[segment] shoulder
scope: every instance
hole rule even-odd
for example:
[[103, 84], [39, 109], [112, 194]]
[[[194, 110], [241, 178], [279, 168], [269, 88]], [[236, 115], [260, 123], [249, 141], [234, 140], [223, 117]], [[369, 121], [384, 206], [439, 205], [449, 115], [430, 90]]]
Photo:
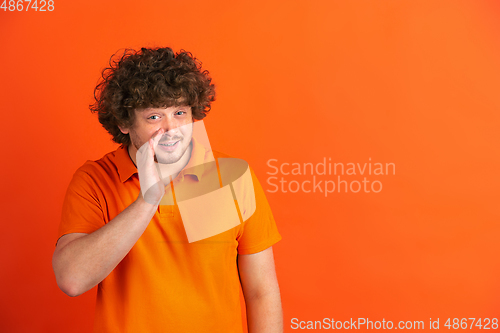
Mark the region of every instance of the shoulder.
[[220, 171], [223, 183], [236, 181], [242, 185], [248, 185], [253, 184], [252, 188], [259, 191], [261, 190], [261, 186], [257, 176], [254, 170], [247, 161], [241, 158], [232, 156], [225, 153], [219, 152], [221, 151], [212, 150], [214, 158], [217, 162], [219, 171]]
[[245, 171], [249, 168], [253, 175], [253, 171], [247, 161], [241, 158], [230, 155], [227, 154], [219, 151], [213, 150], [212, 151], [213, 155], [215, 159], [216, 159], [218, 163], [220, 168], [229, 169], [227, 168], [235, 169], [235, 168], [240, 171]]
[[228, 160], [224, 160], [223, 164], [227, 165], [228, 169], [230, 166], [232, 170], [235, 168], [241, 172], [241, 171], [245, 171], [248, 169], [250, 173], [255, 180], [256, 176], [256, 175], [253, 169], [248, 162], [244, 159], [240, 157], [229, 155], [220, 151], [212, 150], [213, 155], [216, 160], [218, 161], [220, 167], [222, 163], [220, 159], [226, 159]]
[[88, 160], [81, 166], [75, 171], [73, 178], [75, 179], [86, 180], [87, 182], [91, 180], [97, 183], [99, 182], [118, 179], [119, 178], [118, 174], [117, 157], [123, 147], [120, 147], [116, 150], [108, 153], [103, 156], [99, 159], [95, 160]]

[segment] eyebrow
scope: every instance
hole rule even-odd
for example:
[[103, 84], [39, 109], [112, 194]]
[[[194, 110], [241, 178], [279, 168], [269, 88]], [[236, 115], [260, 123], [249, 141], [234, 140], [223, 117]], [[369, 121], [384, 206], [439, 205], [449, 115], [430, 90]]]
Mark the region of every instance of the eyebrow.
[[[154, 113], [162, 113], [167, 109], [165, 108], [146, 108], [141, 110], [136, 110], [139, 112], [143, 115]], [[175, 106], [174, 110], [172, 111], [187, 110], [191, 110], [192, 108], [192, 107], [188, 105], [184, 105], [182, 106]]]

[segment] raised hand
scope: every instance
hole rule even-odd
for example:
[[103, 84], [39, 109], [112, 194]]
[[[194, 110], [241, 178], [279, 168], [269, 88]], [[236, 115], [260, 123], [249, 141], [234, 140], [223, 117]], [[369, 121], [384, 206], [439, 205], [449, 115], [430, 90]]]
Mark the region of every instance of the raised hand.
[[164, 129], [161, 128], [153, 134], [149, 140], [141, 146], [136, 155], [136, 161], [142, 196], [145, 201], [153, 205], [158, 205], [165, 193], [165, 187], [162, 180], [160, 179], [154, 159], [156, 148], [160, 139], [164, 133]]

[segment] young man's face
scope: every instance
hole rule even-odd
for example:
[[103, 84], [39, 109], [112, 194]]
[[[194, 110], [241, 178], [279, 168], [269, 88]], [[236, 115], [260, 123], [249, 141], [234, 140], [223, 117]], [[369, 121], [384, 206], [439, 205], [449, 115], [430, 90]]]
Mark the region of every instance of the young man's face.
[[190, 146], [193, 128], [192, 111], [190, 106], [173, 106], [166, 108], [150, 108], [139, 110], [135, 110], [135, 117], [134, 124], [129, 128], [125, 128], [119, 127], [123, 134], [130, 134], [131, 145], [128, 150], [135, 164], [135, 155], [138, 149], [151, 138], [156, 131], [162, 128], [166, 131], [162, 136], [155, 151], [158, 163], [170, 164], [178, 162], [184, 156], [187, 151], [191, 152]]

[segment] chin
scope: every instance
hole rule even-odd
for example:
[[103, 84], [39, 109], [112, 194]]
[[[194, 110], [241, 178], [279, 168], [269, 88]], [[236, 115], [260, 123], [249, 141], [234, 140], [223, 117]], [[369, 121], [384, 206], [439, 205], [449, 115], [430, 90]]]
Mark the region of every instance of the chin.
[[158, 163], [163, 164], [172, 164], [178, 162], [182, 156], [183, 155], [179, 155], [178, 157], [177, 153], [174, 157], [173, 155], [163, 156], [159, 155], [161, 156], [156, 155], [155, 158], [156, 158]]

